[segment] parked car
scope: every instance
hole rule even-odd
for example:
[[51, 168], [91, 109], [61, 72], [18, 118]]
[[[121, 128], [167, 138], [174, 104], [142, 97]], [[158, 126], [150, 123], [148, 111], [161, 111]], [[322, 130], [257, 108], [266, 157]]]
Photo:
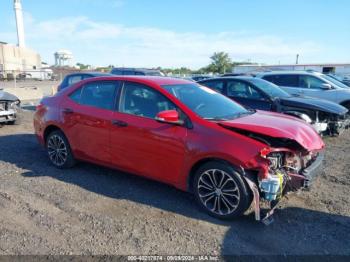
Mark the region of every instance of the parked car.
[[203, 80], [212, 78], [212, 76], [204, 75], [194, 75], [196, 76], [192, 76], [191, 79], [192, 80], [196, 82]]
[[338, 135], [350, 126], [350, 118], [349, 111], [344, 107], [338, 104], [322, 99], [308, 97], [292, 96], [277, 86], [269, 82], [262, 79], [246, 76], [232, 77], [217, 78], [198, 82], [217, 91], [246, 107], [255, 109], [278, 112], [294, 116], [304, 120], [315, 128], [317, 132], [323, 135]]
[[320, 171], [323, 156], [324, 144], [317, 132], [308, 124], [291, 116], [270, 112], [248, 110], [224, 96], [208, 88], [186, 80], [160, 77], [125, 77], [104, 77], [87, 79], [65, 89], [54, 96], [44, 98], [38, 106], [34, 116], [35, 133], [40, 143], [46, 148], [50, 161], [58, 168], [70, 168], [79, 160], [88, 161], [167, 183], [185, 191], [192, 192], [200, 207], [211, 215], [223, 219], [234, 218], [244, 213], [249, 207], [254, 199], [254, 208], [257, 221], [261, 219], [259, 199], [267, 200], [274, 207], [286, 192], [308, 187], [313, 179]]
[[20, 107], [21, 102], [18, 97], [7, 92], [0, 90], [0, 125], [7, 124], [14, 124], [19, 121]]
[[110, 76], [110, 74], [98, 72], [77, 72], [79, 73], [74, 73], [66, 75], [62, 82], [58, 87], [57, 90], [58, 92], [68, 87], [69, 86], [74, 84], [85, 79], [96, 77], [106, 76]]
[[117, 76], [126, 75], [141, 75], [146, 76], [144, 75], [153, 76], [163, 76], [163, 73], [159, 70], [152, 69], [134, 68], [113, 68], [110, 73], [114, 75], [119, 75]]
[[340, 82], [346, 85], [350, 88], [350, 78], [346, 77], [344, 77], [332, 74], [327, 74], [327, 76], [328, 76], [339, 82]]
[[258, 74], [257, 77], [266, 80], [275, 84], [279, 86], [283, 89], [289, 93], [294, 95], [314, 97], [332, 101], [341, 105], [350, 110], [350, 91], [349, 87], [342, 83], [328, 76], [321, 73], [309, 71], [272, 71]]

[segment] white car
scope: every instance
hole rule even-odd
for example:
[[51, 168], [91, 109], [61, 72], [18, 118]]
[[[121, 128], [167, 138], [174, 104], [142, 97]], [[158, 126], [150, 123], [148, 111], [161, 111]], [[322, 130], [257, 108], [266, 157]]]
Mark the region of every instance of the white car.
[[15, 124], [18, 119], [18, 115], [20, 107], [20, 100], [15, 96], [7, 92], [3, 91], [0, 90], [0, 125], [5, 124]]
[[264, 79], [277, 85], [292, 95], [314, 97], [332, 101], [350, 109], [350, 87], [331, 77], [321, 73], [310, 71], [273, 71], [269, 72], [265, 72], [257, 74], [256, 77]]

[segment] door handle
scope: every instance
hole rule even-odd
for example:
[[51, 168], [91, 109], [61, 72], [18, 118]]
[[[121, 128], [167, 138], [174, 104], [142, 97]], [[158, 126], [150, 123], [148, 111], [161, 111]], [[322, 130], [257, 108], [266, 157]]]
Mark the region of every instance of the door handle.
[[111, 121], [112, 125], [120, 127], [127, 127], [128, 125], [126, 122], [118, 120], [113, 120]]
[[75, 112], [70, 108], [64, 108], [63, 111], [64, 114], [71, 114]]

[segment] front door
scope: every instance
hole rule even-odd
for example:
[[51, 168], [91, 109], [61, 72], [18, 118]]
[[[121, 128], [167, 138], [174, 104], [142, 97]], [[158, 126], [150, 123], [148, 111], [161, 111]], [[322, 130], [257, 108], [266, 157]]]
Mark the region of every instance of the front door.
[[270, 100], [264, 97], [264, 95], [251, 85], [245, 82], [237, 80], [228, 80], [227, 83], [227, 96], [231, 98], [233, 100], [249, 108], [260, 110], [270, 111], [272, 107]]
[[145, 176], [165, 182], [174, 183], [176, 182], [183, 166], [186, 149], [186, 143], [187, 129], [186, 127], [156, 122], [155, 117], [160, 111], [176, 109], [176, 106], [164, 96], [156, 90], [141, 84], [130, 82], [125, 82], [121, 92], [119, 108], [119, 112], [115, 112], [113, 116], [113, 126], [111, 129], [111, 152], [112, 160], [116, 166], [130, 172]]

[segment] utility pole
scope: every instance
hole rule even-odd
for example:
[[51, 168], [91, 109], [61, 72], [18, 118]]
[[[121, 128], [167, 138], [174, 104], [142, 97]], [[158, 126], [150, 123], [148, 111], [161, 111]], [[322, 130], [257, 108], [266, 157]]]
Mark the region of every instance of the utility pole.
[[296, 57], [296, 63], [298, 66], [299, 62], [299, 54], [297, 54]]

